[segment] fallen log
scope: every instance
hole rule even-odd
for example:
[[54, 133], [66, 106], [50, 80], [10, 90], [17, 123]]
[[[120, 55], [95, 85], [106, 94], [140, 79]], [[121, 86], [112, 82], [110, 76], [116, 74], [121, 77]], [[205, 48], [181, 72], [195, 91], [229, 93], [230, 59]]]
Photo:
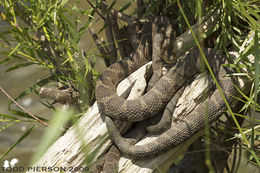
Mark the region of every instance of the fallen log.
[[[90, 165], [88, 162], [83, 163], [86, 159], [86, 156], [92, 156], [91, 160], [94, 161], [108, 149], [111, 145], [105, 123], [102, 119], [96, 101], [93, 106], [89, 108], [88, 112], [49, 148], [43, 156], [35, 163], [33, 167], [53, 167], [76, 168], [85, 165], [87, 170]], [[135, 161], [121, 156], [119, 163], [119, 172], [126, 173], [130, 173], [134, 172], [138, 173], [165, 172], [168, 168], [181, 154], [185, 152], [189, 145], [193, 143], [197, 138], [203, 134], [202, 130], [181, 145], [174, 148], [156, 157], [149, 160], [139, 160]], [[185, 90], [182, 96], [179, 100], [176, 108], [174, 112], [174, 116], [192, 111], [199, 103], [195, 101], [203, 95], [203, 91], [207, 88], [207, 81], [199, 75]], [[118, 94], [122, 93], [130, 84], [136, 80], [135, 84], [129, 96], [132, 99], [136, 98], [142, 94], [146, 86], [145, 75], [146, 69], [149, 64], [146, 64], [120, 83], [118, 86]], [[136, 144], [140, 145], [151, 141], [157, 136], [147, 136]], [[187, 34], [191, 36], [192, 35], [187, 33], [176, 39], [183, 42], [189, 40]], [[245, 85], [244, 81], [240, 80], [241, 89]], [[37, 172], [38, 171], [31, 170], [27, 173]], [[176, 41], [173, 45], [179, 45]], [[69, 170], [65, 172], [73, 172]], [[181, 47], [176, 49], [181, 50]], [[209, 19], [214, 21], [212, 18]]]

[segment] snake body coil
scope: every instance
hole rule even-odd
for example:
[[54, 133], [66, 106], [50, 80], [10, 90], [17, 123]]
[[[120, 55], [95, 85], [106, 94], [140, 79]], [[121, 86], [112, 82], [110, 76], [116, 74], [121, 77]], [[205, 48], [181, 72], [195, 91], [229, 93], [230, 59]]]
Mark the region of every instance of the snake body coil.
[[[192, 50], [181, 57], [177, 64], [165, 75], [162, 77], [148, 93], [139, 99], [127, 101], [121, 98], [115, 94], [115, 87], [119, 79], [112, 79], [112, 73], [117, 73], [114, 68], [109, 68], [105, 74], [107, 73], [111, 79], [106, 79], [105, 83], [102, 77], [101, 78], [96, 92], [106, 92], [103, 94], [99, 94], [98, 104], [102, 106], [101, 110], [110, 116], [105, 118], [111, 137], [122, 153], [135, 158], [145, 158], [156, 155], [165, 151], [170, 148], [182, 143], [205, 126], [206, 118], [203, 111], [207, 108], [208, 112], [207, 116], [210, 123], [216, 120], [226, 109], [225, 104], [217, 88], [210, 97], [206, 100], [207, 104], [203, 104], [199, 106], [182, 120], [161, 135], [154, 141], [148, 144], [140, 146], [131, 145], [122, 138], [115, 127], [112, 120], [108, 117], [118, 118], [122, 120], [141, 120], [155, 114], [163, 108], [174, 94], [179, 87], [187, 80], [196, 73], [199, 73], [201, 69], [201, 63], [199, 50]], [[237, 96], [237, 91], [234, 86], [236, 80], [232, 77], [224, 76], [231, 73], [229, 69], [222, 66], [226, 61], [226, 57], [219, 52], [212, 49], [203, 49], [205, 55], [218, 81], [225, 96], [229, 103], [233, 100], [233, 96]], [[123, 66], [119, 62], [116, 66], [122, 66], [120, 75], [123, 71], [129, 71], [124, 67], [131, 66], [131, 72], [134, 68], [131, 65]], [[126, 77], [122, 75], [114, 76], [123, 78]], [[128, 75], [126, 72], [123, 74]]]

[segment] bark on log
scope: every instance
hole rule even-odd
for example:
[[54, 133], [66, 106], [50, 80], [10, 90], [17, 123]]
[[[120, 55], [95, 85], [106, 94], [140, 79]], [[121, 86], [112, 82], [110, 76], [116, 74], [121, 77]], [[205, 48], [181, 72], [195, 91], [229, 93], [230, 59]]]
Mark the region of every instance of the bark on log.
[[[71, 167], [75, 168], [81, 165], [88, 154], [95, 153], [94, 160], [104, 152], [112, 144], [108, 137], [106, 126], [102, 119], [102, 115], [99, 114], [99, 110], [97, 104], [95, 103], [82, 118], [51, 146], [43, 156], [34, 166], [47, 167], [64, 167], [68, 168]], [[160, 171], [165, 172], [172, 163], [176, 160], [178, 156], [184, 152], [190, 144], [194, 142], [197, 138], [203, 134], [203, 130], [181, 145], [170, 150], [153, 159], [140, 161], [134, 161], [124, 157], [121, 157], [119, 163], [119, 171], [123, 173], [133, 173], [131, 172], [142, 173], [158, 172]], [[177, 107], [174, 113], [174, 117], [178, 114], [186, 114], [193, 110], [198, 104], [197, 99], [203, 95], [203, 91], [207, 88], [207, 81], [199, 75], [185, 90], [182, 96], [177, 103]], [[118, 94], [122, 93], [130, 84], [136, 80], [135, 85], [132, 90], [129, 97], [133, 99], [141, 95], [146, 85], [146, 82], [144, 77], [147, 64], [141, 68], [119, 84], [118, 89]], [[136, 144], [139, 145], [151, 141], [157, 136], [148, 136]], [[243, 81], [241, 79], [241, 85], [243, 85]], [[31, 173], [35, 171], [27, 171]]]

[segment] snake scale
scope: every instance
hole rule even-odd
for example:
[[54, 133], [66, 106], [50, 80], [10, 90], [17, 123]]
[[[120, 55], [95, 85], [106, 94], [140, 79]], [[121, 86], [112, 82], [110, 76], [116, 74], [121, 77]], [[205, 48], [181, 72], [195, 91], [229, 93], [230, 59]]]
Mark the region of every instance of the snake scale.
[[[181, 120], [177, 122], [168, 130], [159, 136], [153, 142], [143, 145], [139, 145], [129, 144], [120, 134], [116, 128], [111, 118], [124, 121], [135, 122], [144, 120], [152, 117], [164, 109], [168, 102], [172, 99], [174, 95], [183, 85], [186, 81], [196, 74], [202, 69], [202, 65], [200, 57], [200, 51], [197, 49], [190, 50], [180, 57], [177, 63], [163, 76], [160, 79], [146, 94], [139, 98], [134, 100], [127, 100], [117, 95], [115, 90], [118, 83], [138, 68], [150, 60], [151, 56], [142, 56], [148, 42], [150, 41], [148, 37], [143, 37], [140, 44], [134, 54], [129, 59], [121, 61], [110, 66], [101, 74], [96, 86], [96, 97], [100, 110], [101, 111], [106, 114], [105, 119], [109, 132], [111, 138], [122, 153], [133, 158], [142, 159], [157, 155], [171, 148], [180, 144], [200, 130], [205, 126], [206, 118], [204, 114], [207, 107], [208, 122], [213, 123], [222, 114], [226, 111], [226, 107], [218, 89], [214, 90], [211, 96], [205, 100], [204, 104], [199, 105], [195, 110]], [[231, 103], [234, 95], [235, 97], [238, 93], [235, 87], [237, 81], [235, 77], [226, 77], [226, 75], [231, 73], [231, 70], [221, 65], [227, 63], [226, 57], [221, 52], [208, 48], [204, 48], [203, 51], [212, 70], [217, 79], [224, 94], [228, 102]]]

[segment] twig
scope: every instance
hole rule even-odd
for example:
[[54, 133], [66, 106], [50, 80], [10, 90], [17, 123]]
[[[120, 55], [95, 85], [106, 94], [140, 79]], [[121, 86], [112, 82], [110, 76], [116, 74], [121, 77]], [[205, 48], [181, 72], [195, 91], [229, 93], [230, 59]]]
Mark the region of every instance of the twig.
[[71, 88], [65, 89], [67, 90], [54, 89], [50, 88], [46, 88], [42, 87], [40, 90], [39, 95], [42, 98], [46, 98], [54, 101], [54, 103], [67, 104], [67, 103], [72, 104], [76, 104], [79, 96], [80, 95]]
[[109, 49], [106, 42], [104, 41], [102, 41], [100, 40], [95, 32], [94, 27], [93, 29], [90, 25], [88, 29], [93, 39], [95, 44], [103, 58], [106, 65], [107, 66], [111, 65], [110, 64], [109, 60], [105, 57], [109, 54]]
[[111, 19], [111, 25], [114, 33], [115, 39], [116, 41], [117, 39], [117, 43], [119, 51], [119, 52], [122, 58], [125, 57], [127, 57], [127, 53], [124, 48], [126, 43], [121, 41], [123, 40], [122, 33], [121, 33], [117, 22], [117, 18], [114, 16], [112, 16]]
[[[104, 2], [102, 0], [97, 8], [101, 9], [104, 13], [108, 11], [107, 10], [109, 10], [108, 12], [113, 16], [115, 16], [124, 21], [128, 23], [128, 24], [132, 24], [134, 20], [134, 18], [131, 18], [133, 17], [127, 15], [112, 8], [110, 9], [109, 8], [107, 4]], [[90, 0], [86, 0], [88, 1]], [[94, 6], [93, 8], [95, 8]]]
[[105, 27], [107, 42], [108, 42], [108, 46], [110, 53], [109, 51], [111, 57], [109, 59], [110, 61], [110, 65], [116, 62], [117, 58], [117, 50], [114, 37], [114, 34], [112, 30], [113, 22], [110, 20], [113, 20], [113, 16], [109, 16], [111, 15], [107, 13], [107, 26]]
[[97, 9], [89, 0], [87, 0], [88, 4], [92, 7], [99, 16], [105, 21], [107, 20]]
[[2, 87], [0, 87], [0, 90], [13, 102], [21, 109], [30, 116], [39, 122], [48, 127], [49, 127], [49, 125], [38, 118], [32, 114], [16, 102]]
[[146, 10], [146, 7], [143, 0], [137, 0], [136, 5], [137, 3], [137, 8], [138, 12], [137, 10], [137, 15], [139, 19], [143, 16]]

